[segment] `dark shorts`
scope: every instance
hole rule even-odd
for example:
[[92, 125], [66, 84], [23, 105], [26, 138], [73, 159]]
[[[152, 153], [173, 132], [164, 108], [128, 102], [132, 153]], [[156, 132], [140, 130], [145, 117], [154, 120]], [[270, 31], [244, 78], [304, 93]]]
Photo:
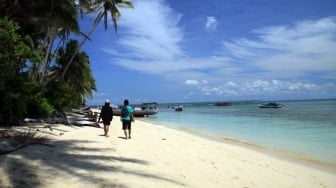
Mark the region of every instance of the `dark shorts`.
[[103, 121], [104, 126], [109, 126], [110, 125], [110, 121]]
[[131, 121], [127, 120], [124, 120], [123, 118], [122, 123], [122, 129], [124, 130], [129, 129], [130, 131], [131, 127]]

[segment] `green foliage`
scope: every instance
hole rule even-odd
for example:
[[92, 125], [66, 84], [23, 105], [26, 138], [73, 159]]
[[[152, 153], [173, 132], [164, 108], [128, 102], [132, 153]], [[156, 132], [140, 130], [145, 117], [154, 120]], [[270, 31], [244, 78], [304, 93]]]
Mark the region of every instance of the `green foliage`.
[[15, 25], [6, 18], [4, 19], [0, 19], [0, 79], [2, 85], [5, 77], [11, 77], [15, 76], [19, 69], [24, 67], [24, 63], [29, 56], [31, 56], [32, 52], [28, 46], [24, 43], [20, 35], [17, 34], [18, 26]]
[[[75, 97], [81, 100], [80, 105], [84, 103], [84, 97], [92, 97], [92, 91], [96, 89], [95, 81], [91, 72], [89, 59], [88, 55], [84, 52], [79, 52], [73, 57], [75, 57], [66, 74], [64, 78], [64, 81], [69, 84], [72, 92]], [[63, 47], [58, 50], [56, 62], [58, 66], [55, 70], [61, 73], [68, 61], [75, 52], [78, 47], [78, 41], [71, 40], [66, 44], [66, 48]]]
[[26, 116], [32, 118], [47, 117], [52, 114], [55, 110], [53, 106], [49, 104], [47, 99], [45, 98], [44, 93], [44, 89], [38, 82], [34, 81], [29, 81], [31, 82], [25, 83], [25, 86], [30, 88], [23, 91], [27, 94], [24, 96], [28, 99], [25, 100], [26, 104], [27, 111]]
[[17, 118], [19, 119], [23, 117], [26, 111], [26, 107], [20, 99], [23, 93], [20, 91], [24, 85], [22, 81], [21, 77], [18, 76], [18, 70], [22, 67], [21, 63], [26, 56], [29, 56], [29, 49], [22, 41], [20, 35], [17, 34], [18, 27], [16, 26], [6, 18], [0, 20], [0, 94], [1, 92], [0, 100], [1, 104], [0, 109], [0, 122], [13, 123]]
[[29, 78], [27, 74], [22, 71], [26, 66], [26, 64], [30, 59], [34, 59], [36, 55], [32, 49], [27, 45], [19, 34], [17, 34], [18, 27], [7, 19], [0, 19], [0, 94], [0, 124], [16, 124], [26, 117], [32, 116], [41, 117], [50, 115], [54, 109], [47, 101], [44, 97], [44, 88], [38, 83]]
[[27, 67], [27, 61], [41, 61], [43, 55], [32, 49], [31, 45], [31, 38], [28, 36], [22, 37], [18, 34], [19, 26], [15, 25], [14, 23], [10, 21], [6, 18], [0, 20], [0, 83], [0, 87], [3, 86], [3, 79], [10, 77], [14, 77], [18, 74], [25, 68]]
[[36, 82], [31, 80], [25, 74], [21, 74], [11, 79], [6, 79], [7, 84], [5, 89], [0, 90], [2, 94], [0, 97], [1, 106], [0, 107], [0, 122], [3, 124], [16, 124], [23, 120], [23, 118], [28, 117], [46, 117], [50, 115], [55, 110], [48, 102], [44, 97], [44, 92], [42, 87]]
[[[77, 9], [78, 7], [74, 1], [64, 1], [60, 2], [55, 0], [47, 1], [20, 0], [18, 1], [1, 1], [0, 10], [0, 119], [0, 126], [6, 124], [16, 124], [26, 117], [38, 118], [50, 116], [54, 111], [63, 112], [84, 105], [86, 97], [91, 97], [96, 88], [95, 81], [92, 74], [90, 66], [89, 57], [86, 53], [79, 50], [86, 40], [78, 45], [78, 41], [68, 40], [70, 32], [80, 34], [77, 17]], [[104, 17], [106, 22], [107, 11], [114, 14], [111, 14], [116, 29], [116, 20], [120, 15], [118, 10], [115, 6], [133, 7], [131, 3], [121, 0], [111, 0], [107, 1], [92, 1], [93, 5], [100, 7], [104, 4], [101, 14], [104, 15], [99, 21]], [[67, 45], [63, 52], [56, 50], [61, 48], [55, 42], [60, 41]], [[93, 29], [98, 25], [95, 23]], [[93, 33], [90, 31], [89, 36]]]
[[48, 103], [47, 99], [40, 97], [42, 98], [36, 98], [32, 100], [28, 101], [28, 117], [40, 118], [41, 117], [47, 117], [51, 115], [55, 110], [53, 106]]
[[46, 89], [45, 96], [50, 103], [55, 109], [58, 112], [62, 112], [67, 111], [73, 108], [78, 108], [81, 104], [81, 103], [78, 97], [73, 91], [69, 84], [67, 83], [63, 80], [53, 80], [55, 81], [50, 81], [46, 87]]

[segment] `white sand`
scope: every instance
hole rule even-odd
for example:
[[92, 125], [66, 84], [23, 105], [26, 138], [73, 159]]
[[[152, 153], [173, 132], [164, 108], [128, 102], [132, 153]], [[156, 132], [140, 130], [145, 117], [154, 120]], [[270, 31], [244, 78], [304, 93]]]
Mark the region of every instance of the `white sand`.
[[269, 188], [273, 187], [286, 188], [311, 188], [315, 187], [336, 188], [336, 172], [335, 168], [324, 170], [313, 165], [304, 165], [294, 160], [288, 160], [270, 155], [260, 151], [225, 142], [218, 142], [184, 132], [136, 120], [132, 132], [132, 139], [125, 140], [118, 117], [113, 120], [110, 130], [110, 137], [104, 137], [102, 128], [53, 125], [54, 129], [40, 128], [40, 133], [52, 139], [49, 143], [55, 146], [51, 147], [39, 145], [33, 145], [10, 154], [0, 156], [0, 187], [49, 187], [53, 188], [68, 187], [144, 187], [148, 188], [179, 187], [221, 188], [225, 187], [232, 188]]

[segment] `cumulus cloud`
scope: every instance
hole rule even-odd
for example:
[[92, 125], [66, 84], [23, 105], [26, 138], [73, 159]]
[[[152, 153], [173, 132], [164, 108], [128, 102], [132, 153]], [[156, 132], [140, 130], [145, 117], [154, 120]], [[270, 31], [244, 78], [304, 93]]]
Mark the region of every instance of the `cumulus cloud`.
[[314, 76], [323, 76], [331, 71], [335, 73], [336, 71], [336, 53], [334, 53], [336, 50], [336, 17], [331, 17], [318, 20], [313, 20], [298, 22], [291, 26], [275, 26], [256, 29], [252, 31], [256, 39], [241, 38], [230, 42], [226, 41], [223, 42], [223, 46], [227, 54], [234, 58], [244, 59], [249, 65], [253, 65], [255, 69], [268, 71], [272, 73], [272, 75], [277, 77], [300, 76], [305, 76], [310, 73], [314, 72], [319, 74]]
[[[225, 38], [216, 40], [222, 40], [222, 48], [213, 50], [213, 54], [206, 53], [207, 57], [198, 52], [194, 54], [188, 50], [188, 46], [182, 45], [189, 42], [179, 24], [183, 15], [175, 11], [163, 0], [148, 0], [144, 1], [133, 0], [135, 7], [142, 7], [131, 10], [123, 9], [121, 20], [117, 23], [120, 27], [117, 42], [118, 48], [114, 47], [102, 49], [111, 56], [111, 64], [147, 74], [155, 74], [170, 79], [175, 79], [177, 84], [195, 86], [205, 95], [218, 95], [239, 96], [247, 94], [258, 96], [262, 94], [267, 94], [309, 92], [335, 92], [335, 86], [333, 82], [336, 78], [336, 17], [331, 17], [314, 20], [308, 20], [286, 25], [280, 25], [254, 29], [249, 33], [250, 38], [244, 37], [229, 40]], [[208, 31], [213, 31], [217, 29], [218, 21], [216, 17], [207, 16], [204, 27]], [[315, 84], [317, 79], [325, 79], [322, 81], [330, 84]], [[295, 82], [288, 82], [283, 80], [299, 80]]]
[[235, 83], [230, 81], [223, 84], [211, 87], [207, 86], [203, 87], [199, 87], [204, 96], [205, 95], [209, 96], [210, 95], [222, 95], [228, 97], [254, 96], [257, 97], [266, 96], [273, 97], [293, 95], [293, 96], [297, 95], [318, 96], [324, 96], [325, 94], [332, 93], [336, 92], [336, 84], [332, 83], [322, 84], [315, 84], [307, 82], [295, 82], [276, 80], [267, 81], [265, 80], [256, 80], [251, 82]]
[[200, 88], [207, 85], [208, 83], [208, 81], [206, 80], [186, 80], [185, 83], [185, 85], [196, 86]]
[[199, 85], [199, 82], [196, 80], [186, 80], [185, 83], [187, 85], [191, 85], [196, 86], [194, 85]]
[[[159, 59], [172, 60], [177, 57], [183, 55], [181, 50], [179, 44], [183, 37], [182, 33], [177, 25], [182, 15], [175, 12], [162, 0], [149, 0], [145, 1], [132, 1], [135, 7], [140, 7], [131, 10], [123, 9], [123, 14], [118, 24], [120, 27], [120, 35], [124, 35], [118, 40], [118, 44], [129, 50], [127, 52], [119, 51], [115, 54], [120, 56], [124, 53], [127, 53], [127, 58], [131, 59], [134, 58], [142, 60], [155, 60]], [[117, 63], [123, 64], [119, 60]]]
[[[272, 79], [277, 78], [281, 79], [302, 78], [304, 79], [311, 76], [315, 78], [336, 79], [336, 52], [336, 17], [330, 17], [317, 20], [310, 20], [298, 22], [288, 25], [273, 26], [255, 29], [251, 31], [253, 38], [241, 38], [230, 40], [223, 40], [223, 53], [218, 52], [212, 56], [199, 56], [196, 54], [187, 55], [181, 46], [186, 39], [178, 24], [183, 16], [169, 7], [165, 0], [152, 0], [142, 1], [134, 0], [135, 7], [142, 7], [130, 10], [123, 9], [123, 14], [119, 23], [121, 36], [116, 40], [120, 48], [108, 48], [102, 49], [107, 53], [111, 54], [111, 62], [120, 66], [142, 72], [152, 74], [168, 75], [173, 72], [179, 72], [179, 77], [185, 81], [190, 74], [194, 74], [194, 79], [198, 76], [206, 80], [220, 79], [245, 78], [253, 76], [262, 79]], [[209, 29], [217, 27], [217, 18], [209, 15], [206, 20], [205, 27]]]
[[212, 16], [208, 16], [207, 18], [206, 16], [205, 29], [208, 31], [215, 31], [217, 28], [218, 22], [216, 17]]
[[[309, 77], [315, 78], [332, 79], [336, 79], [336, 52], [336, 17], [330, 17], [317, 20], [310, 20], [298, 22], [288, 25], [273, 26], [255, 29], [251, 31], [253, 38], [241, 38], [230, 40], [223, 40], [223, 53], [217, 52], [216, 56], [200, 57], [195, 54], [187, 55], [185, 51], [181, 48], [181, 43], [185, 40], [183, 32], [178, 25], [182, 15], [176, 12], [167, 5], [165, 1], [161, 0], [150, 0], [146, 1], [134, 1], [135, 6], [141, 8], [128, 11], [123, 10], [122, 20], [119, 23], [120, 27], [125, 27], [119, 30], [126, 32], [117, 40], [120, 48], [108, 48], [102, 49], [113, 56], [111, 62], [120, 66], [146, 73], [153, 74], [167, 75], [173, 72], [179, 72], [178, 77], [184, 80], [191, 74], [206, 80], [220, 79], [218, 81], [226, 81], [223, 79], [239, 79], [248, 78], [252, 76], [258, 79], [266, 79], [270, 80], [275, 78], [282, 79], [300, 78], [305, 79]], [[205, 27], [209, 29], [217, 27], [217, 19], [212, 16], [208, 16], [206, 22]]]

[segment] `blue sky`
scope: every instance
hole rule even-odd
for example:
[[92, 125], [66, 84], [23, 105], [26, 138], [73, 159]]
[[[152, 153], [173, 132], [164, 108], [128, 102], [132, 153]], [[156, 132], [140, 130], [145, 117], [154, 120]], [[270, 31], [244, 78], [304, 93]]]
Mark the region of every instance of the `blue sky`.
[[[336, 98], [336, 0], [330, 0], [210, 0], [206, 1], [196, 0], [192, 1], [170, 0], [132, 0], [135, 9], [119, 8], [122, 15], [118, 21], [118, 34], [114, 30], [111, 23], [106, 31], [102, 25], [98, 26], [91, 38], [82, 49], [89, 54], [92, 68], [98, 89], [93, 98], [86, 101], [90, 105], [103, 104], [104, 100], [108, 99], [115, 104], [121, 104], [126, 97], [132, 103], [153, 102], [187, 102], [202, 101], [271, 100]], [[93, 16], [84, 18], [81, 24], [82, 31], [87, 33], [94, 20]]]

